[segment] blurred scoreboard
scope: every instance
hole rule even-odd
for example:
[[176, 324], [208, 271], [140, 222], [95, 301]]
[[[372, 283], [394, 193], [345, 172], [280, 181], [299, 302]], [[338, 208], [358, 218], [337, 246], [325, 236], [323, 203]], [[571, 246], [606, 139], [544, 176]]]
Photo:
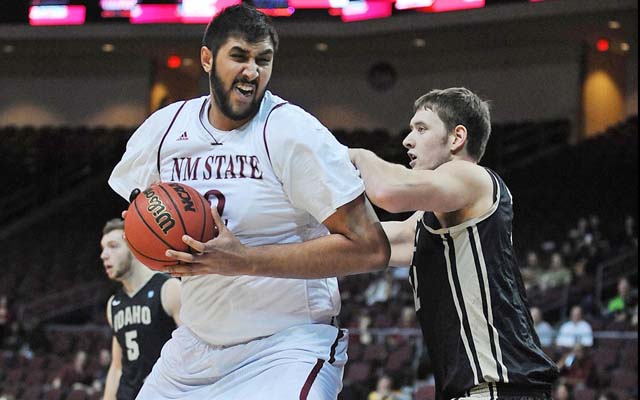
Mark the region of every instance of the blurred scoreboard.
[[[31, 0], [28, 12], [28, 20], [31, 25], [76, 25], [88, 22], [121, 21], [137, 24], [171, 23], [176, 24], [206, 24], [218, 13], [226, 7], [242, 3], [243, 0]], [[494, 4], [512, 2], [538, 2], [542, 0], [250, 0], [243, 1], [252, 4], [265, 13], [274, 17], [290, 17], [305, 10], [325, 10], [328, 15], [341, 18], [343, 22], [348, 22], [390, 17], [393, 13], [406, 12], [417, 12], [434, 13], [479, 8]]]

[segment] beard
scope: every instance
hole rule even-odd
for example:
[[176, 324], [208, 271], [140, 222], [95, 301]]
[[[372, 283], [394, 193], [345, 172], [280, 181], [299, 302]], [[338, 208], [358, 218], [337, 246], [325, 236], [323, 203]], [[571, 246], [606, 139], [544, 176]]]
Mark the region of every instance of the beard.
[[127, 255], [126, 259], [122, 262], [121, 266], [122, 267], [118, 269], [114, 275], [113, 280], [119, 280], [129, 273], [131, 269], [133, 260], [133, 255], [129, 252]]
[[[252, 101], [247, 109], [241, 112], [237, 112], [232, 109], [230, 101], [230, 94], [224, 88], [224, 84], [218, 76], [214, 68], [209, 75], [210, 87], [212, 88], [213, 98], [221, 112], [228, 118], [234, 121], [242, 121], [254, 116], [258, 111], [266, 90], [261, 93], [261, 94], [257, 92], [258, 88], [256, 83], [256, 92], [254, 100]], [[231, 87], [237, 83], [252, 83], [243, 79], [237, 79], [232, 83]]]

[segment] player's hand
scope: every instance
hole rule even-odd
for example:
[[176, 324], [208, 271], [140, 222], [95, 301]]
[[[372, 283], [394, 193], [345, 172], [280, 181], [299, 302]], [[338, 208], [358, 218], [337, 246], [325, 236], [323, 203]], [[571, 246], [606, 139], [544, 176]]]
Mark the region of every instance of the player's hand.
[[216, 207], [212, 207], [211, 211], [218, 234], [211, 240], [205, 243], [196, 240], [187, 235], [182, 236], [183, 241], [193, 249], [192, 254], [173, 250], [167, 250], [166, 255], [181, 264], [168, 267], [164, 271], [175, 277], [179, 277], [210, 274], [229, 275], [246, 275], [249, 271], [248, 250], [225, 225], [218, 213]]

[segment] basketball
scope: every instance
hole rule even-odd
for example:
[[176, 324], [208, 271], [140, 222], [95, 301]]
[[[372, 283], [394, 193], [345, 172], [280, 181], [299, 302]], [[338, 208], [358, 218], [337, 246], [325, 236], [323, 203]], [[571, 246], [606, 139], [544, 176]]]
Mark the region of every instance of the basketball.
[[214, 223], [209, 203], [201, 194], [191, 187], [180, 183], [169, 182], [152, 185], [138, 195], [129, 205], [124, 226], [125, 234], [130, 250], [139, 261], [150, 268], [156, 270], [161, 270], [165, 267], [178, 263], [165, 255], [166, 250], [171, 249], [184, 252], [190, 252], [191, 248], [182, 241], [182, 236], [186, 234], [199, 241], [206, 242], [214, 237]]

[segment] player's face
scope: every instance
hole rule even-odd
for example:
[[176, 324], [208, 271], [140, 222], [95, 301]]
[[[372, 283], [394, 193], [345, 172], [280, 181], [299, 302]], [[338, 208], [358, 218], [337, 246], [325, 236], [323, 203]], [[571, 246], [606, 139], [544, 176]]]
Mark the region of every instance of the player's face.
[[408, 154], [411, 160], [410, 165], [412, 169], [428, 170], [432, 170], [446, 162], [451, 160], [452, 156], [449, 150], [449, 135], [443, 122], [433, 110], [422, 107], [416, 112], [411, 120], [410, 125], [411, 130], [403, 142], [404, 147], [408, 149]]
[[274, 55], [273, 45], [269, 37], [254, 43], [249, 42], [241, 38], [231, 37], [219, 49], [209, 74], [210, 86], [216, 105], [224, 116], [230, 120], [243, 123], [247, 121], [257, 113], [271, 75]]
[[102, 251], [100, 256], [102, 260], [105, 271], [108, 277], [113, 280], [120, 280], [131, 270], [132, 260], [133, 260], [132, 255], [124, 239], [122, 230], [114, 230], [102, 236], [101, 243]]

